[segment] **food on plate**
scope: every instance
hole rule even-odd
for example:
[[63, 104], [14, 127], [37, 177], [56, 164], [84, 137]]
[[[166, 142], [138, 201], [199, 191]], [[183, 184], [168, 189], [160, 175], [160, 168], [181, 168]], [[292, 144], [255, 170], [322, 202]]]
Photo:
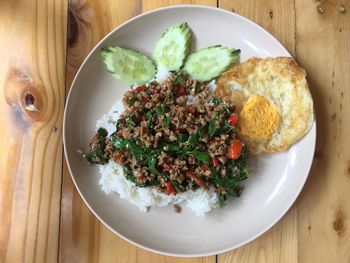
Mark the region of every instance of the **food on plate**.
[[166, 30], [157, 43], [153, 55], [153, 60], [136, 51], [115, 46], [102, 49], [101, 54], [108, 72], [132, 87], [124, 93], [122, 101], [118, 101], [112, 108], [110, 112], [97, 122], [97, 131], [90, 143], [90, 150], [83, 155], [89, 163], [98, 164], [101, 175], [100, 184], [105, 193], [117, 192], [121, 199], [125, 199], [139, 207], [143, 211], [147, 211], [148, 207], [173, 205], [174, 211], [181, 212], [179, 204], [186, 201], [188, 207], [198, 215], [202, 215], [217, 206], [225, 207], [228, 197], [239, 197], [242, 190], [241, 182], [248, 178], [247, 153], [258, 154], [285, 150], [310, 131], [313, 121], [313, 103], [305, 77], [305, 71], [291, 58], [284, 57], [260, 59], [252, 58], [242, 64], [236, 64], [239, 60], [240, 51], [219, 45], [203, 48], [189, 55], [192, 33], [187, 23], [180, 23]]
[[313, 101], [307, 83], [305, 70], [299, 66], [292, 58], [284, 57], [278, 57], [274, 58], [252, 58], [240, 64], [235, 65], [219, 77], [217, 83], [217, 88], [215, 92], [218, 97], [227, 99], [235, 106], [239, 115], [238, 132], [239, 137], [248, 147], [249, 153], [256, 154], [260, 154], [286, 150], [310, 131], [314, 120], [313, 105]]
[[[130, 188], [131, 183], [135, 187], [130, 193], [126, 194], [124, 189], [120, 194], [144, 210], [149, 206], [154, 205], [162, 206], [187, 201], [189, 207], [198, 214], [202, 214], [219, 205], [224, 206], [226, 199], [230, 196], [239, 196], [242, 189], [240, 182], [247, 178], [246, 148], [239, 140], [236, 135], [235, 130], [237, 116], [233, 106], [213, 96], [213, 83], [205, 83], [193, 80], [183, 71], [175, 73], [170, 73], [167, 79], [161, 83], [154, 81], [146, 85], [134, 87], [123, 95], [123, 103], [125, 110], [116, 109], [104, 119], [109, 120], [109, 124], [98, 123], [99, 129], [90, 144], [90, 151], [85, 154], [85, 159], [92, 163], [100, 164], [109, 167], [109, 171], [114, 170], [116, 174], [122, 170], [124, 178], [112, 179], [106, 167], [102, 168], [102, 178], [100, 182], [105, 189], [112, 187], [124, 179], [125, 188]], [[135, 188], [140, 189], [142, 193], [135, 193]], [[137, 199], [144, 199], [140, 204]]]
[[225, 205], [228, 197], [238, 197], [242, 190], [241, 182], [248, 177], [247, 162], [247, 149], [236, 135], [237, 116], [234, 105], [214, 97], [215, 81], [209, 82], [238, 60], [240, 51], [218, 45], [202, 49], [188, 56], [192, 32], [185, 22], [167, 29], [156, 45], [153, 55], [157, 68], [151, 59], [135, 51], [115, 46], [102, 49], [102, 57], [109, 72], [132, 87], [125, 93], [122, 102], [117, 102], [108, 114], [97, 123], [97, 131], [90, 143], [90, 150], [83, 155], [87, 161], [93, 164], [98, 164], [101, 175], [100, 184], [105, 193], [117, 192], [122, 199], [126, 199], [144, 211], [151, 206], [166, 206], [172, 204], [178, 213], [182, 210], [176, 205], [187, 200], [187, 206], [200, 216], [216, 207]]

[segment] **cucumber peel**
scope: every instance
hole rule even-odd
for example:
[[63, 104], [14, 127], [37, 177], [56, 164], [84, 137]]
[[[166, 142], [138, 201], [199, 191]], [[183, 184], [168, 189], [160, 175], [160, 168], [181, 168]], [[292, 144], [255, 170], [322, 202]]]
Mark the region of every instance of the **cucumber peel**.
[[113, 76], [129, 85], [140, 85], [145, 84], [154, 78], [156, 71], [156, 67], [154, 63], [151, 59], [137, 51], [132, 50], [115, 46], [111, 46], [109, 47], [101, 49], [101, 56], [106, 66], [107, 71], [111, 73]]
[[236, 49], [223, 47], [221, 45], [209, 46], [211, 47], [204, 48], [190, 55], [185, 62], [184, 69], [193, 79], [201, 81], [210, 81], [218, 76], [224, 71], [228, 69], [230, 65], [236, 63], [239, 59], [240, 50]]
[[190, 46], [192, 34], [190, 29], [187, 23], [181, 23], [171, 27], [166, 30], [156, 44], [153, 54], [153, 57], [156, 62], [158, 67], [162, 67], [171, 70], [179, 70], [183, 64], [185, 59], [188, 54]]

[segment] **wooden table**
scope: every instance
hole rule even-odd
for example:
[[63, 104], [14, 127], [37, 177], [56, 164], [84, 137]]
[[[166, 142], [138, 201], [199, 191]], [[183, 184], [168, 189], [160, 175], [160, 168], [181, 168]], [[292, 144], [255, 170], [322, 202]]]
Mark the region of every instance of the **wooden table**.
[[[0, 0], [0, 118], [1, 124], [0, 153], [0, 262], [135, 262], [204, 262], [208, 263], [254, 262], [350, 262], [350, 113], [350, 0], [315, 1], [311, 0], [196, 0], [192, 1], [134, 0], [127, 1], [117, 0], [55, 0]], [[261, 25], [279, 39], [302, 66], [306, 68], [315, 103], [317, 119], [317, 148], [310, 176], [299, 198], [286, 215], [272, 229], [256, 240], [234, 251], [216, 256], [191, 259], [174, 258], [157, 255], [138, 248], [117, 237], [99, 222], [86, 206], [75, 189], [67, 170], [62, 151], [62, 121], [65, 99], [73, 77], [85, 57], [98, 41], [119, 24], [140, 13], [163, 6], [184, 3], [210, 5], [231, 10], [245, 16]], [[30, 102], [34, 102], [34, 108], [25, 106]]]

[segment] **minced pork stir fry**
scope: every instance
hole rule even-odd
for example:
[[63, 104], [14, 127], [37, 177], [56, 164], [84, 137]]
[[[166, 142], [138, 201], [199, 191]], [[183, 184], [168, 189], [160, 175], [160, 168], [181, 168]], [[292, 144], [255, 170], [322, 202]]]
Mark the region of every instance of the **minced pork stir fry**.
[[90, 151], [84, 156], [89, 163], [106, 164], [111, 158], [123, 167], [125, 177], [140, 187], [156, 187], [159, 191], [168, 195], [191, 190], [195, 190], [201, 187], [208, 189], [213, 186], [218, 193], [221, 206], [224, 206], [228, 196], [239, 196], [242, 189], [239, 182], [247, 178], [246, 148], [236, 137], [235, 126], [239, 121], [233, 106], [213, 96], [209, 85], [190, 79], [184, 71], [170, 73], [169, 77], [161, 83], [153, 82], [146, 86], [139, 86], [126, 92], [123, 99], [126, 110], [116, 124], [116, 132], [108, 137], [106, 129], [100, 128], [90, 143]]

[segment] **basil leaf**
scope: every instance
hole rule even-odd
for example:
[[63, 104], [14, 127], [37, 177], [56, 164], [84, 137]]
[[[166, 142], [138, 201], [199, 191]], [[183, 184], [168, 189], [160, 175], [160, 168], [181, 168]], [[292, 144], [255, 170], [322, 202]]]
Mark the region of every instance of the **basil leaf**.
[[136, 126], [136, 124], [132, 118], [132, 116], [128, 116], [130, 117], [126, 118], [126, 123], [124, 124], [128, 127], [132, 126]]
[[165, 117], [164, 120], [164, 125], [167, 129], [169, 127], [171, 120], [171, 118], [169, 117]]
[[180, 184], [179, 183], [179, 182], [175, 180], [171, 180], [171, 181], [175, 187], [175, 188], [180, 189], [181, 192], [185, 192], [186, 191], [186, 187], [184, 185]]
[[127, 148], [127, 140], [122, 138], [115, 137], [111, 137], [113, 138], [111, 139], [114, 146], [117, 150], [122, 150]]
[[211, 137], [215, 134], [217, 130], [216, 125], [217, 120], [216, 120], [217, 118], [215, 117], [210, 121], [208, 130], [209, 132], [209, 136]]
[[192, 134], [191, 134], [187, 142], [187, 144], [194, 146], [198, 145], [199, 141], [199, 137], [198, 133], [194, 133]]
[[147, 124], [147, 128], [150, 129], [152, 127], [153, 123], [152, 124], [153, 118], [153, 116], [151, 111], [148, 111], [146, 114], [148, 120]]
[[100, 137], [107, 137], [108, 133], [106, 129], [104, 128], [99, 128], [97, 132]]
[[218, 106], [221, 102], [221, 100], [216, 97], [215, 96], [212, 100], [212, 102], [214, 106]]
[[92, 164], [105, 164], [109, 161], [104, 157], [104, 151], [103, 149], [99, 147], [83, 155], [83, 156], [86, 160], [87, 161]]
[[155, 109], [155, 110], [158, 115], [162, 115], [165, 114], [165, 108], [161, 106], [157, 106]]
[[191, 152], [187, 152], [187, 154], [197, 158], [199, 160], [206, 163], [210, 163], [211, 157], [209, 153], [207, 152], [197, 151], [193, 151]]
[[128, 103], [131, 107], [132, 106], [139, 100], [136, 98], [131, 98], [132, 99], [129, 99]]
[[226, 202], [227, 198], [226, 194], [219, 193], [221, 194], [218, 195], [219, 199], [220, 205], [221, 208], [225, 206], [226, 206]]
[[143, 183], [139, 183], [137, 180], [137, 179], [131, 170], [124, 166], [123, 167], [123, 171], [126, 178], [128, 180], [132, 182], [137, 186], [141, 187], [145, 187], [146, 185]]
[[202, 138], [206, 133], [208, 128], [208, 124], [207, 124], [203, 126], [198, 130], [199, 139], [200, 138]]
[[89, 163], [94, 164], [104, 164], [108, 162], [104, 155], [105, 154], [104, 150], [106, 146], [105, 140], [108, 134], [107, 130], [103, 128], [99, 128], [97, 132], [98, 136], [98, 147], [94, 149], [92, 149], [88, 152], [83, 155], [83, 156]]
[[181, 133], [179, 136], [179, 140], [178, 138], [179, 143], [185, 143], [189, 138], [189, 134], [187, 133]]

